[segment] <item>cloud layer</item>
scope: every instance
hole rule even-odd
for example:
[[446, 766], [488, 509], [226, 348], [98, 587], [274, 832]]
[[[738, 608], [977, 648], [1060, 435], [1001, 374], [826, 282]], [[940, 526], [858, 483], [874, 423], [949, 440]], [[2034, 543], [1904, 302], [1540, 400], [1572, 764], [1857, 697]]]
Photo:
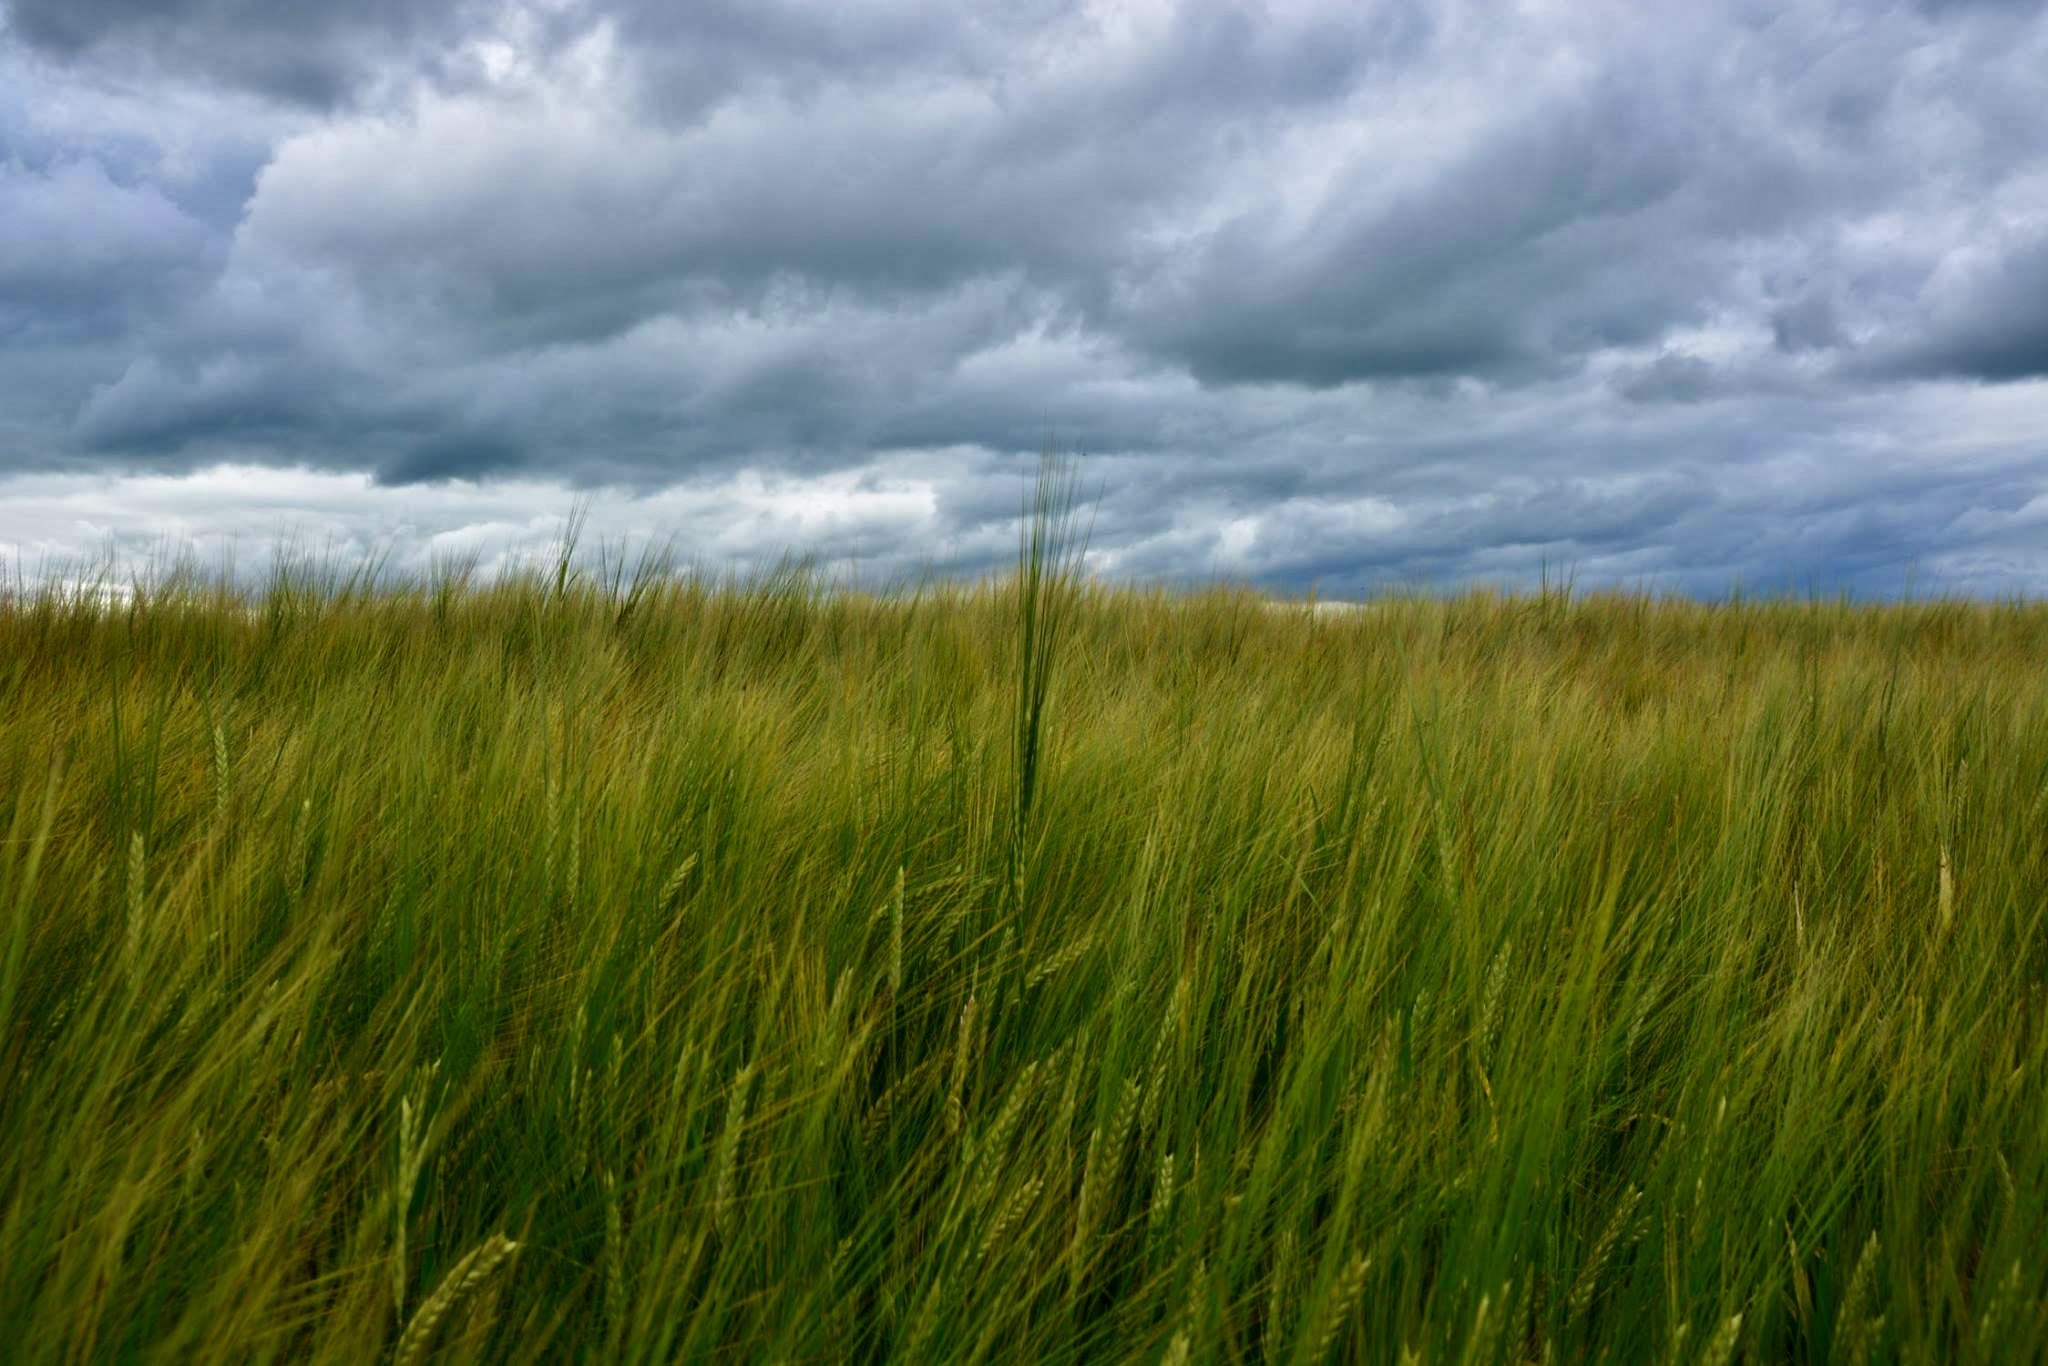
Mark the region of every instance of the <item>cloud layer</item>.
[[[971, 568], [1005, 552], [1022, 470], [1046, 440], [1087, 451], [1102, 568], [1145, 577], [1241, 576], [1284, 588], [1524, 578], [1561, 563], [1589, 578], [1717, 592], [1736, 582], [1897, 590], [1909, 574], [1977, 592], [2048, 588], [2035, 534], [2048, 477], [2048, 22], [2033, 5], [1737, 0], [1678, 9], [1615, 3], [1309, 3], [689, 4], [636, 0], [387, 0], [270, 5], [241, 0], [0, 0], [0, 472], [0, 550], [51, 554], [93, 537], [240, 531], [280, 502], [351, 543], [402, 532], [414, 551], [464, 525], [535, 528], [580, 489], [603, 487], [623, 526], [727, 508], [703, 553], [737, 563], [777, 550]], [[850, 510], [840, 519], [749, 515], [748, 488]]]

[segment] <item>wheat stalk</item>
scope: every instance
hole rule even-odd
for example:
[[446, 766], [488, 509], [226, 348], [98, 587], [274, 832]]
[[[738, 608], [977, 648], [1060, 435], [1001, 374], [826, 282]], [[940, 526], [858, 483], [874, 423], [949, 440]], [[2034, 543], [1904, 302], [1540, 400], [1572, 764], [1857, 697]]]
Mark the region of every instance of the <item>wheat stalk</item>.
[[1198, 1257], [1189, 1280], [1188, 1293], [1184, 1314], [1190, 1334], [1199, 1333], [1206, 1324], [1211, 1290], [1207, 1257]]
[[1498, 1040], [1508, 963], [1508, 945], [1502, 944], [1489, 966], [1484, 983], [1480, 1027], [1479, 1052], [1482, 1071], [1490, 1071], [1493, 1065], [1493, 1056]]
[[935, 1280], [924, 1298], [917, 1316], [914, 1320], [902, 1359], [907, 1362], [916, 1363], [926, 1359], [926, 1349], [936, 1326], [944, 1285], [944, 1277], [942, 1272]]
[[974, 1193], [977, 1205], [983, 1203], [992, 1190], [994, 1178], [1010, 1133], [1017, 1123], [1040, 1070], [1040, 1064], [1032, 1063], [1025, 1067], [996, 1117], [978, 1143], [978, 1171]]
[[828, 1327], [833, 1339], [841, 1343], [850, 1342], [852, 1334], [852, 1298], [844, 1281], [844, 1275], [853, 1244], [853, 1237], [847, 1236], [838, 1240], [825, 1272], [826, 1294], [829, 1307], [826, 1315]]
[[1880, 1247], [1878, 1234], [1874, 1229], [1867, 1239], [1853, 1272], [1836, 1319], [1834, 1360], [1855, 1363], [1867, 1361], [1883, 1322], [1882, 1316], [1870, 1318], [1865, 1310], [1875, 1279], [1875, 1266]]
[[1319, 1363], [1327, 1358], [1352, 1311], [1371, 1265], [1371, 1258], [1363, 1254], [1354, 1254], [1350, 1262], [1340, 1273], [1324, 1303], [1312, 1341], [1310, 1363]]
[[912, 1067], [890, 1085], [868, 1110], [862, 1121], [861, 1135], [864, 1143], [874, 1143], [898, 1101], [925, 1077], [942, 1058], [943, 1054], [932, 1054]]
[[1293, 1230], [1289, 1229], [1280, 1236], [1275, 1250], [1273, 1267], [1268, 1289], [1266, 1317], [1262, 1335], [1263, 1358], [1270, 1364], [1279, 1361], [1286, 1341], [1283, 1326], [1290, 1314], [1291, 1284], [1298, 1241]]
[[1585, 1314], [1597, 1292], [1599, 1279], [1613, 1250], [1641, 1199], [1641, 1191], [1631, 1186], [1623, 1194], [1575, 1282], [1568, 1298], [1571, 1321], [1575, 1321]]
[[225, 724], [216, 721], [212, 731], [215, 790], [215, 812], [217, 817], [224, 815], [228, 804], [231, 777]]
[[1500, 1356], [1499, 1348], [1509, 1319], [1514, 1315], [1516, 1307], [1512, 1295], [1512, 1281], [1503, 1282], [1496, 1294], [1483, 1295], [1475, 1312], [1474, 1322], [1465, 1357], [1467, 1361], [1482, 1363], [1498, 1360]]
[[407, 1224], [410, 1205], [424, 1154], [418, 1133], [418, 1115], [408, 1097], [400, 1097], [398, 1175], [393, 1201], [394, 1243], [392, 1258], [392, 1277], [395, 1317], [402, 1319], [404, 1315], [408, 1257], [407, 1250]]
[[687, 878], [698, 862], [698, 855], [693, 852], [681, 860], [669, 876], [658, 898], [657, 904], [662, 911], [669, 910], [680, 895]]
[[130, 834], [127, 869], [127, 918], [125, 948], [125, 965], [132, 981], [137, 979], [141, 971], [145, 929], [146, 891], [146, 855], [144, 838], [139, 830]]
[[296, 907], [303, 894], [309, 860], [311, 829], [311, 798], [304, 798], [296, 820], [288, 863], [288, 897], [290, 904]]
[[1705, 1346], [1700, 1358], [1701, 1366], [1725, 1366], [1734, 1356], [1738, 1343], [1744, 1315], [1738, 1312], [1726, 1318]]
[[1148, 1215], [1149, 1230], [1155, 1238], [1163, 1234], [1170, 1216], [1174, 1197], [1175, 1155], [1170, 1151], [1163, 1154], [1158, 1169]]
[[2015, 1259], [2006, 1274], [1995, 1287], [1977, 1325], [1977, 1341], [1980, 1353], [1993, 1357], [2006, 1318], [2019, 1298], [2021, 1282], [2021, 1263]]
[[972, 1045], [977, 1003], [975, 998], [971, 997], [961, 1011], [945, 1108], [946, 1120], [949, 1133], [958, 1134], [965, 1123], [962, 1096]]
[[1120, 1168], [1124, 1147], [1138, 1107], [1140, 1088], [1136, 1083], [1125, 1081], [1122, 1095], [1106, 1132], [1099, 1127], [1091, 1133], [1077, 1208], [1072, 1256], [1073, 1260], [1072, 1279], [1077, 1284], [1086, 1268], [1086, 1250], [1107, 1184]]
[[735, 1184], [739, 1143], [745, 1119], [749, 1088], [754, 1072], [753, 1063], [743, 1065], [736, 1076], [720, 1141], [714, 1186], [713, 1223], [722, 1235], [728, 1233]]
[[1053, 1131], [1055, 1140], [1058, 1144], [1062, 1163], [1070, 1162], [1072, 1157], [1072, 1142], [1078, 1108], [1079, 1090], [1079, 1076], [1083, 1063], [1082, 1053], [1077, 1049], [1068, 1055], [1064, 1070], [1065, 1076]]
[[1030, 990], [1080, 959], [1093, 946], [1094, 936], [1092, 931], [1079, 936], [1075, 941], [1055, 952], [1028, 973], [1025, 982], [1026, 989]]
[[1953, 920], [1955, 903], [1954, 884], [1951, 858], [1948, 846], [1944, 843], [1939, 847], [1938, 868], [1938, 909], [1941, 928], [1946, 932]]
[[573, 908], [578, 896], [580, 885], [581, 861], [581, 820], [571, 821], [569, 832], [569, 854], [565, 877], [564, 903]]
[[891, 994], [900, 994], [904, 978], [905, 900], [905, 879], [903, 867], [900, 863], [896, 873], [893, 893], [889, 902], [890, 930], [890, 957], [889, 962]]
[[401, 1335], [394, 1358], [397, 1366], [408, 1366], [419, 1358], [451, 1309], [481, 1285], [519, 1247], [517, 1243], [499, 1234], [487, 1239], [463, 1257], [443, 1279], [440, 1285], [416, 1313]]
[[985, 1236], [976, 1253], [977, 1263], [986, 1261], [1001, 1240], [1022, 1216], [1041, 1191], [1044, 1184], [1044, 1174], [1037, 1174], [1013, 1193], [1005, 1201], [992, 1221]]
[[1155, 1133], [1162, 1107], [1172, 1046], [1181, 1032], [1180, 1027], [1184, 1011], [1187, 986], [1186, 978], [1182, 977], [1177, 983], [1158, 1031], [1145, 1087], [1145, 1097], [1139, 1123], [1140, 1134], [1148, 1138]]
[[623, 1323], [625, 1308], [623, 1218], [621, 1201], [615, 1176], [607, 1165], [601, 1177], [605, 1205], [606, 1255], [605, 1311], [607, 1321], [615, 1330]]
[[543, 882], [547, 896], [552, 897], [554, 890], [558, 839], [561, 825], [561, 805], [558, 786], [551, 769], [544, 779]]

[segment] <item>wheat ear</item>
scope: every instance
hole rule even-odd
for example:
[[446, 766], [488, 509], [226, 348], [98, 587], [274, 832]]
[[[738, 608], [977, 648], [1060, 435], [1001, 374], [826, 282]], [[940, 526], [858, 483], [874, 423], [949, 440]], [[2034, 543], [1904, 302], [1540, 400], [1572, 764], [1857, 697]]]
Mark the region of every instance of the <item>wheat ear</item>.
[[483, 1284], [499, 1266], [518, 1248], [518, 1244], [500, 1234], [487, 1239], [463, 1257], [443, 1279], [440, 1285], [415, 1314], [401, 1336], [395, 1356], [396, 1366], [408, 1366], [419, 1358], [452, 1308]]

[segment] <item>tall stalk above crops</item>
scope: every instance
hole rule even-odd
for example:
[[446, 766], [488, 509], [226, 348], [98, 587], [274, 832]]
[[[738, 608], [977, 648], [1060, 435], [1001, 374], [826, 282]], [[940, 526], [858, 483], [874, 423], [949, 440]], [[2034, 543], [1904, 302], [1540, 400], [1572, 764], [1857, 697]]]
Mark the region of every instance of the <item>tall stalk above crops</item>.
[[1013, 899], [1020, 899], [1031, 832], [1031, 817], [1043, 764], [1045, 725], [1054, 666], [1069, 628], [1077, 595], [1087, 535], [1077, 519], [1077, 476], [1073, 464], [1048, 452], [1042, 456], [1020, 533], [1017, 585], [1019, 636], [1014, 744], [1015, 788], [1008, 888]]

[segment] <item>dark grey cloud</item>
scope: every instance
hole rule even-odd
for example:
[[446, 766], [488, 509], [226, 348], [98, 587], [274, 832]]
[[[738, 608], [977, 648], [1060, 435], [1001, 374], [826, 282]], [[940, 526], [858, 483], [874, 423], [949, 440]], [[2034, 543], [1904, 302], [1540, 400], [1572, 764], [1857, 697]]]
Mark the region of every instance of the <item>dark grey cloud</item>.
[[1648, 365], [1636, 368], [1624, 376], [1616, 386], [1621, 395], [1638, 402], [1696, 402], [1731, 392], [1729, 377], [1718, 367], [1698, 356], [1682, 352], [1664, 352]]
[[1439, 374], [1515, 376], [1572, 365], [1589, 350], [1654, 339], [1716, 301], [1681, 273], [1714, 239], [1680, 234], [1664, 209], [1686, 188], [1689, 131], [1678, 113], [1639, 91], [1593, 90], [1536, 109], [1450, 160], [1419, 186], [1388, 196], [1375, 191], [1387, 168], [1374, 157], [1340, 167], [1339, 182], [1303, 224], [1288, 225], [1284, 211], [1250, 212], [1229, 223], [1164, 272], [1164, 284], [1134, 290], [1133, 308], [1148, 346], [1208, 381], [1288, 381], [1329, 385], [1364, 379]]
[[1849, 340], [1843, 329], [1837, 302], [1831, 294], [1822, 289], [1810, 289], [1798, 293], [1770, 311], [1768, 316], [1774, 342], [1781, 351], [1793, 353], [1831, 350], [1844, 346]]
[[1517, 575], [1566, 560], [1685, 587], [1830, 573], [1872, 585], [1906, 562], [1946, 561], [1978, 583], [2020, 578], [2048, 456], [2037, 437], [2048, 364], [2048, 22], [2036, 6], [1875, 1], [1503, 9], [1477, 1], [914, 4], [616, 0], [0, 1], [0, 467], [50, 477], [182, 478], [215, 466], [307, 468], [398, 495], [427, 487], [616, 488], [654, 509], [668, 490], [728, 490], [767, 478], [855, 505], [900, 475], [931, 505], [929, 521], [846, 521], [775, 511], [750, 527], [799, 531], [818, 547], [890, 561], [877, 536], [913, 535], [954, 565], [1003, 553], [1018, 472], [1047, 440], [1087, 451], [1105, 486], [1097, 549], [1123, 573], [1242, 573], [1287, 585]]
[[445, 61], [445, 46], [486, 8], [473, 0], [313, 0], [312, 4], [266, 0], [8, 0], [9, 35], [58, 60], [104, 64], [135, 75], [221, 82], [300, 104], [327, 108], [349, 101], [362, 87], [389, 76], [394, 63], [429, 68]]
[[2035, 236], [1989, 254], [1988, 258], [1964, 261], [1955, 272], [1930, 283], [1922, 328], [1896, 343], [1874, 347], [1869, 363], [1877, 373], [1996, 382], [2048, 378], [2048, 222], [2044, 222]]

